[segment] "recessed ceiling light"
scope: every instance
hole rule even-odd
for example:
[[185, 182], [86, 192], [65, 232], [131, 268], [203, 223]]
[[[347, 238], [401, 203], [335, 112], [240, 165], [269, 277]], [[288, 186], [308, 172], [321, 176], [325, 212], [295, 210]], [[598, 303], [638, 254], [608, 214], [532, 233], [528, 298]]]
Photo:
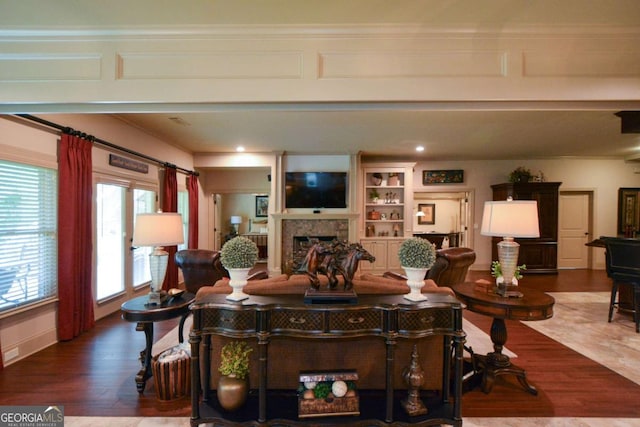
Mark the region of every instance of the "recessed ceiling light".
[[420, 145], [418, 146], [414, 149], [418, 152], [423, 152], [425, 150], [424, 146]]
[[238, 146], [236, 149], [236, 152], [244, 152], [245, 150], [246, 149], [242, 146]]

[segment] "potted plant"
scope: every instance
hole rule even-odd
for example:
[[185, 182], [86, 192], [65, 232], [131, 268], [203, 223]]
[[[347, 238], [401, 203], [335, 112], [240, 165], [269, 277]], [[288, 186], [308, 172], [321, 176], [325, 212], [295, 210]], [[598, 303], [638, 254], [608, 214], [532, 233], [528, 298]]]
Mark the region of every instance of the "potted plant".
[[246, 283], [249, 272], [253, 267], [257, 261], [259, 252], [256, 244], [251, 240], [242, 236], [236, 236], [225, 243], [220, 252], [220, 260], [223, 266], [228, 270], [230, 278], [229, 283], [233, 290], [225, 299], [235, 301], [239, 301], [250, 297], [242, 291]]
[[405, 271], [408, 279], [407, 284], [410, 289], [410, 293], [404, 296], [405, 298], [414, 301], [421, 301], [427, 299], [420, 291], [424, 283], [424, 278], [429, 268], [434, 264], [436, 257], [435, 247], [432, 243], [425, 239], [414, 237], [404, 240], [401, 244], [398, 252], [400, 264]]
[[250, 368], [250, 354], [252, 350], [245, 341], [231, 341], [224, 345], [221, 350], [220, 357], [220, 364], [218, 369], [221, 374], [218, 384], [217, 395], [221, 406], [228, 411], [232, 411], [236, 410], [242, 406], [246, 400], [249, 388], [248, 380], [248, 376]]
[[509, 174], [509, 181], [513, 183], [525, 183], [530, 181], [533, 176], [530, 170], [522, 166], [519, 166]]
[[369, 196], [372, 201], [372, 202], [377, 204], [379, 197], [379, 193], [376, 188], [372, 188], [369, 193]]
[[[491, 267], [491, 275], [496, 278], [496, 284], [499, 285], [504, 282], [504, 278], [502, 273], [502, 269], [501, 265], [499, 261], [493, 261]], [[518, 281], [523, 277], [522, 271], [526, 270], [526, 263], [516, 267], [512, 281], [511, 285], [518, 285]]]

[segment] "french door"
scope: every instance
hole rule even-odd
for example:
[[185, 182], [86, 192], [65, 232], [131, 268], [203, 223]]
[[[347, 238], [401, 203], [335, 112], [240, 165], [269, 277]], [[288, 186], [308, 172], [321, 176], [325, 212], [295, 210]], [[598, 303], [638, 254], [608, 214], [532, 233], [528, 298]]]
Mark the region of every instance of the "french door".
[[157, 194], [152, 185], [122, 180], [113, 180], [106, 178], [98, 178], [95, 189], [95, 213], [94, 266], [95, 276], [94, 297], [96, 304], [95, 312], [98, 319], [118, 310], [122, 303], [144, 289], [150, 281], [150, 271], [148, 263], [148, 257], [151, 247], [131, 248], [131, 238], [137, 214], [155, 212], [157, 208]]

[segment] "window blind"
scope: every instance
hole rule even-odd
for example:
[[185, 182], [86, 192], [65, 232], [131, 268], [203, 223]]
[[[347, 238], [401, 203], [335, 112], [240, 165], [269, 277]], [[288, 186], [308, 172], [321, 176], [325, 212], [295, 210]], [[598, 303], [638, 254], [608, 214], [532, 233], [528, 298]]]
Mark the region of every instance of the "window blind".
[[57, 171], [47, 168], [0, 160], [0, 313], [19, 307], [57, 297]]

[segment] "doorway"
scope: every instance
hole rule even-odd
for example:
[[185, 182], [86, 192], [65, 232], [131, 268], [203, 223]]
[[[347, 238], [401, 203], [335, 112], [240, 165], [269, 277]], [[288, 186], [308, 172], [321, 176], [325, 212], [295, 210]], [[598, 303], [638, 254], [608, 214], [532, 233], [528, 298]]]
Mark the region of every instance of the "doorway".
[[593, 226], [593, 191], [560, 191], [559, 198], [558, 241], [558, 269], [590, 269], [592, 264], [591, 253], [586, 243], [594, 239], [592, 234]]
[[473, 209], [472, 203], [473, 199], [473, 191], [467, 190], [461, 191], [441, 192], [437, 191], [429, 192], [414, 192], [414, 205], [416, 206], [426, 201], [434, 205], [435, 211], [435, 219], [434, 224], [425, 227], [420, 225], [416, 219], [414, 219], [413, 229], [415, 233], [455, 233], [457, 236], [457, 246], [473, 248], [473, 234], [470, 230], [468, 225], [472, 223], [471, 213]]

